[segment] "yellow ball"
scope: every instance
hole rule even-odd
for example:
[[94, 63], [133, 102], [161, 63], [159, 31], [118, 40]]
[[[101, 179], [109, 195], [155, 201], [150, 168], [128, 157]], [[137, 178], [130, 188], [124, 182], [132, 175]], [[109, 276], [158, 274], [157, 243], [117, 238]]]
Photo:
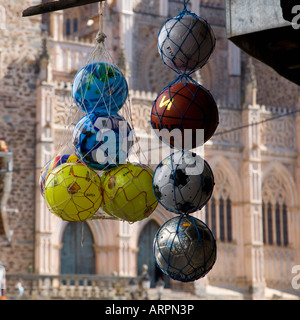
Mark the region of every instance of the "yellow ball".
[[154, 193], [152, 185], [153, 171], [149, 168], [143, 165], [128, 163], [127, 164], [121, 165], [108, 171], [106, 171], [102, 177], [103, 195], [103, 210], [108, 214], [129, 222], [134, 222], [139, 221], [149, 216], [155, 209], [157, 205], [157, 200]]
[[45, 184], [44, 197], [50, 211], [64, 220], [71, 221], [83, 221], [93, 216], [99, 208], [102, 202], [102, 191], [100, 178], [95, 171], [89, 169], [86, 165], [79, 163], [66, 163], [57, 167], [48, 174]]

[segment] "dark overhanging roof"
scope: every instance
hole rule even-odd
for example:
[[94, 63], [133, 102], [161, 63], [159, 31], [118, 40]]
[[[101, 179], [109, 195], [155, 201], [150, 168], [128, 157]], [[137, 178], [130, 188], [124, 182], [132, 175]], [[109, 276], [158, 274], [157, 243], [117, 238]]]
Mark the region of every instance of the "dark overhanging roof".
[[230, 40], [247, 53], [271, 67], [282, 76], [300, 86], [300, 16], [296, 25], [291, 23], [293, 21], [296, 14], [292, 12], [292, 8], [296, 5], [300, 5], [300, 0], [244, 0], [243, 2], [234, 0], [226, 0], [226, 14], [227, 36]]
[[24, 17], [41, 14], [56, 11], [62, 10], [75, 7], [86, 5], [91, 3], [102, 2], [107, 1], [105, 0], [60, 0], [56, 1], [53, 1], [45, 2], [41, 4], [34, 6], [28, 8], [23, 11], [23, 17]]

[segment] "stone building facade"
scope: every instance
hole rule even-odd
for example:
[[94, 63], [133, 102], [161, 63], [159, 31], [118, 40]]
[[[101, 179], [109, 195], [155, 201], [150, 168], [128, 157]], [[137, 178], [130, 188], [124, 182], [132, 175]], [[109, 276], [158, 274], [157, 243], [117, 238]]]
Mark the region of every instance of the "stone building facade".
[[[207, 206], [195, 215], [207, 223], [216, 236], [218, 249], [217, 261], [212, 271], [204, 278], [188, 286], [197, 294], [219, 287], [233, 290], [246, 298], [270, 298], [273, 294], [300, 296], [300, 292], [292, 288], [292, 267], [300, 263], [300, 161], [299, 157], [300, 141], [299, 88], [281, 77], [268, 67], [246, 55], [226, 39], [225, 20], [225, 5], [223, 0], [190, 0], [188, 9], [202, 16], [211, 24], [217, 39], [216, 49], [207, 65], [193, 77], [212, 92], [219, 108], [220, 124], [214, 137], [204, 145], [204, 156], [212, 168], [215, 178], [214, 193]], [[15, 1], [4, 0], [0, 7], [0, 139], [5, 140], [12, 154], [13, 166], [11, 190], [5, 208], [1, 207], [0, 222], [5, 220], [7, 232], [0, 228], [0, 258], [5, 265], [8, 273], [27, 273], [29, 269], [38, 274], [59, 274], [65, 262], [62, 253], [68, 254], [67, 244], [77, 231], [67, 223], [50, 214], [40, 194], [38, 183], [40, 168], [60, 150], [64, 142], [63, 137], [70, 125], [70, 113], [73, 109], [70, 91], [75, 72], [85, 64], [94, 46], [93, 40], [97, 32], [99, 24], [98, 5], [92, 5], [25, 19], [19, 17], [25, 5]], [[160, 26], [168, 17], [175, 16], [183, 7], [183, 0], [108, 0], [104, 10], [104, 31], [107, 36], [106, 46], [116, 64], [123, 70], [129, 83], [132, 115], [135, 130], [139, 134], [141, 149], [146, 148], [148, 137], [142, 134], [142, 129], [150, 132], [149, 122], [150, 110], [157, 93], [177, 76], [163, 64], [157, 50], [157, 36]], [[109, 220], [87, 221], [86, 228], [91, 240], [83, 249], [87, 251], [90, 244], [92, 256], [86, 259], [94, 264], [93, 273], [109, 276], [113, 272], [121, 276], [135, 276], [141, 273], [142, 264], [147, 263], [153, 283], [159, 275], [152, 258], [151, 245], [154, 230], [174, 215], [160, 207], [147, 219], [133, 224]], [[167, 285], [175, 289], [179, 283], [171, 281]], [[36, 1], [25, 1], [28, 6]], [[8, 233], [13, 235], [8, 242]]]

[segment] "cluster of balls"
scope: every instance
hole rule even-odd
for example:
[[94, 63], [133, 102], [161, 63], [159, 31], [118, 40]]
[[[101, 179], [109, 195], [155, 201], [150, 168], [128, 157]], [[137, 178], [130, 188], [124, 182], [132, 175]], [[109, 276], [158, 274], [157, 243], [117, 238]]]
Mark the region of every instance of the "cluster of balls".
[[151, 125], [161, 140], [178, 151], [173, 153], [159, 163], [155, 170], [153, 178], [153, 188], [158, 201], [165, 209], [179, 215], [164, 223], [155, 235], [153, 246], [153, 254], [157, 265], [165, 274], [173, 279], [185, 282], [194, 281], [206, 275], [213, 266], [216, 259], [216, 241], [211, 231], [205, 223], [190, 214], [204, 207], [211, 197], [214, 186], [214, 178], [213, 173], [208, 163], [198, 155], [190, 151], [208, 141], [214, 133], [219, 123], [218, 110], [216, 103], [210, 92], [191, 78], [191, 74], [205, 65], [214, 49], [215, 45], [215, 36], [209, 24], [203, 19], [192, 13], [185, 8], [179, 15], [164, 22], [158, 36], [158, 48], [163, 62], [179, 75], [174, 81], [162, 90], [154, 102], [151, 113]]
[[47, 163], [41, 172], [40, 183], [41, 191], [50, 211], [64, 220], [71, 221], [83, 221], [93, 217], [100, 207], [109, 215], [115, 218], [131, 222], [138, 221], [147, 217], [153, 212], [158, 202], [154, 194], [152, 186], [153, 171], [145, 166], [127, 161], [134, 143], [133, 131], [129, 123], [118, 112], [123, 106], [128, 96], [128, 87], [127, 82], [121, 71], [114, 65], [103, 62], [95, 62], [87, 65], [78, 72], [74, 79], [72, 90], [72, 96], [78, 108], [86, 114], [77, 123], [73, 131], [72, 142], [74, 149], [74, 154], [58, 155]]

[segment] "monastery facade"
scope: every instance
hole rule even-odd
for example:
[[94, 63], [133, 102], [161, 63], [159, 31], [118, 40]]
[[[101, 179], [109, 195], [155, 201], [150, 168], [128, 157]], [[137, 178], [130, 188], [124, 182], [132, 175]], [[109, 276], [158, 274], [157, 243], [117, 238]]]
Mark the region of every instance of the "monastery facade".
[[[114, 273], [120, 276], [136, 276], [142, 273], [142, 265], [147, 263], [153, 286], [160, 275], [151, 253], [154, 234], [163, 223], [175, 215], [159, 206], [149, 218], [132, 224], [107, 219], [86, 221], [84, 229], [85, 237], [84, 248], [80, 246], [81, 224], [65, 222], [50, 213], [40, 193], [39, 183], [40, 170], [59, 148], [67, 125], [72, 104], [71, 92], [72, 80], [77, 71], [84, 66], [95, 45], [94, 41], [99, 25], [98, 3], [41, 16], [20, 18], [25, 5], [19, 1], [3, 0], [0, 7], [0, 140], [5, 140], [12, 160], [4, 162], [1, 168], [10, 191], [1, 201], [0, 216], [0, 259], [6, 267], [7, 274], [33, 272], [38, 274], [87, 273], [109, 276]], [[223, 0], [191, 0], [188, 9], [204, 18], [211, 24], [217, 39], [215, 50], [207, 64], [192, 77], [212, 92], [218, 106], [220, 123], [214, 136], [204, 145], [204, 157], [214, 171], [215, 185], [212, 197], [205, 208], [193, 215], [208, 223], [217, 240], [217, 260], [214, 267], [205, 278], [188, 285], [196, 294], [201, 295], [215, 287], [226, 288], [240, 293], [243, 297], [258, 299], [287, 294], [300, 297], [300, 291], [292, 287], [292, 268], [300, 263], [300, 112], [299, 88], [260, 62], [246, 55], [226, 38], [225, 4]], [[157, 49], [157, 36], [161, 25], [167, 18], [175, 16], [183, 9], [183, 0], [108, 0], [103, 13], [105, 45], [117, 66], [125, 73], [130, 91], [130, 103], [133, 122], [142, 150], [149, 146], [150, 123], [150, 111], [157, 94], [176, 77], [175, 73], [163, 64]], [[169, 280], [166, 285], [171, 288], [183, 288], [179, 282]], [[37, 1], [26, 1], [27, 7]], [[0, 151], [0, 156], [7, 159], [7, 155]]]

